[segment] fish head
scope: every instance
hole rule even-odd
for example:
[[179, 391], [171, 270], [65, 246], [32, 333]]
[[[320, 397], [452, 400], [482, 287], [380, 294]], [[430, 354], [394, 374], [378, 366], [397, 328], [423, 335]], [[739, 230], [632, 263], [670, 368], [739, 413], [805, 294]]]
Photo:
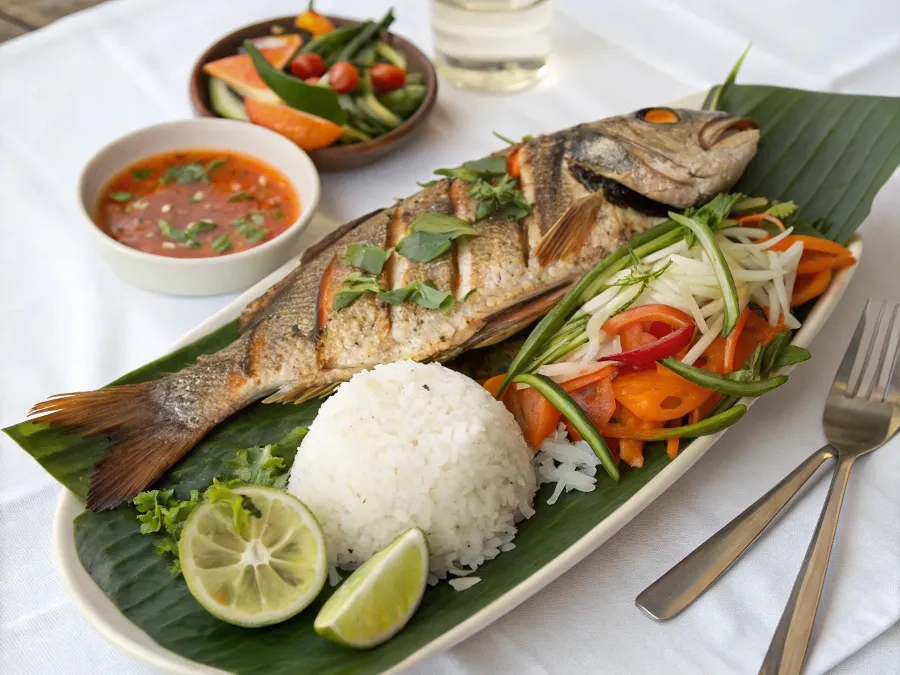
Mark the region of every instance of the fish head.
[[570, 165], [578, 179], [587, 185], [584, 178], [593, 174], [595, 186], [604, 181], [613, 181], [649, 199], [669, 207], [684, 208], [707, 201], [720, 192], [726, 192], [735, 184], [756, 152], [759, 136], [758, 124], [747, 118], [735, 117], [723, 112], [658, 107], [642, 109], [630, 114], [612, 117], [575, 127], [567, 147]]

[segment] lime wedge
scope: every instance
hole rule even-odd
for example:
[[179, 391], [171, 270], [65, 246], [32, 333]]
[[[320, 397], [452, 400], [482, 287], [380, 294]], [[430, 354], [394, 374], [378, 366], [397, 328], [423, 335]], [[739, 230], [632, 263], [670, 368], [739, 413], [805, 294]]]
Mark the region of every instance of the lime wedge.
[[273, 488], [256, 486], [233, 487], [233, 493], [249, 498], [261, 515], [249, 518], [249, 526], [238, 532], [235, 528], [231, 505], [226, 502], [211, 503], [206, 501], [191, 514], [185, 523], [179, 543], [179, 553], [183, 575], [193, 596], [209, 613], [226, 622], [247, 627], [263, 626], [280, 622], [305, 609], [320, 592], [327, 577], [327, 557], [323, 531], [313, 515], [297, 498]]
[[373, 556], [351, 575], [325, 603], [314, 622], [315, 631], [321, 636], [337, 644], [360, 649], [373, 647], [386, 641], [402, 629], [417, 609], [425, 589], [429, 570], [428, 563], [429, 557], [426, 535], [421, 529], [412, 528], [397, 538], [388, 546]]

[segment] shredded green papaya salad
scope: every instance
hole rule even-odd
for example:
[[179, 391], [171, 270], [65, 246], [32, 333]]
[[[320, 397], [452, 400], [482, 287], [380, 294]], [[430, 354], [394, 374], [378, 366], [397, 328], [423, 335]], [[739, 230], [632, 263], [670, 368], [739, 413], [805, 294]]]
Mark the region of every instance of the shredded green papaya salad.
[[664, 440], [671, 459], [679, 452], [680, 440], [715, 433], [738, 421], [747, 410], [739, 399], [760, 396], [788, 381], [778, 370], [810, 358], [808, 351], [790, 344], [793, 331], [801, 326], [794, 309], [824, 293], [836, 271], [856, 262], [850, 250], [830, 240], [798, 233], [782, 221], [795, 214], [795, 204], [722, 193], [703, 206], [676, 213], [605, 257], [583, 276], [533, 330], [505, 374], [495, 376], [483, 384], [514, 413], [528, 444], [538, 450], [546, 440], [586, 441], [610, 477], [618, 480], [620, 460], [635, 468], [643, 466], [645, 443]]

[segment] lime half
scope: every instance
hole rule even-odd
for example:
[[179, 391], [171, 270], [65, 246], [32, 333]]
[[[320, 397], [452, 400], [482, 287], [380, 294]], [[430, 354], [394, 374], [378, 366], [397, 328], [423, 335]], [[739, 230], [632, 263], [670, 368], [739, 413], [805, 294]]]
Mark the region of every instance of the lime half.
[[297, 499], [277, 489], [258, 486], [245, 486], [232, 489], [234, 493], [249, 498], [261, 515], [251, 518], [244, 533], [236, 532], [231, 506], [226, 502], [205, 502], [192, 513], [185, 523], [179, 543], [179, 553], [183, 575], [193, 596], [207, 611], [226, 622], [247, 627], [263, 626], [280, 622], [305, 609], [320, 592], [327, 577], [327, 556], [323, 532], [312, 513]]
[[425, 589], [429, 570], [428, 562], [429, 558], [426, 535], [421, 529], [413, 528], [401, 535], [388, 546], [373, 556], [351, 575], [326, 602], [315, 619], [314, 628], [319, 635], [337, 644], [362, 649], [373, 647], [386, 641], [402, 629], [417, 609]]

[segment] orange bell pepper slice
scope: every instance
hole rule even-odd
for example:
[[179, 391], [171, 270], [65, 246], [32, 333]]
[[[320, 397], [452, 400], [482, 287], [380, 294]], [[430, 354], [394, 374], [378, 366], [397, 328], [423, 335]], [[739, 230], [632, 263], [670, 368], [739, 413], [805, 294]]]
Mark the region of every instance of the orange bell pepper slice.
[[607, 335], [618, 335], [627, 326], [634, 324], [641, 325], [652, 322], [660, 322], [676, 328], [694, 325], [693, 318], [688, 314], [676, 308], [661, 304], [650, 304], [631, 308], [612, 317], [603, 324], [602, 329]]
[[[598, 431], [602, 430], [612, 417], [616, 409], [616, 403], [610, 378], [607, 376], [583, 386], [575, 386], [579, 380], [574, 380], [561, 384], [562, 388], [568, 393], [579, 407], [586, 413], [590, 420]], [[567, 419], [564, 419], [570, 439], [577, 441], [583, 440], [582, 436]]]
[[728, 374], [734, 371], [735, 367], [735, 357], [739, 339], [751, 311], [749, 306], [744, 308], [736, 321], [732, 330], [725, 341], [723, 372], [722, 374]]
[[825, 269], [813, 275], [798, 276], [794, 288], [791, 300], [791, 306], [798, 306], [820, 295], [827, 289], [832, 277], [832, 269]]
[[785, 231], [785, 227], [781, 219], [766, 213], [759, 213], [755, 214], [750, 214], [737, 219], [737, 223], [741, 226], [747, 226], [759, 223], [765, 221], [772, 222], [783, 232]]
[[692, 383], [663, 367], [657, 366], [657, 370], [629, 373], [616, 377], [612, 384], [615, 398], [627, 410], [641, 420], [653, 422], [663, 422], [683, 417], [699, 406], [711, 396], [712, 391]]

